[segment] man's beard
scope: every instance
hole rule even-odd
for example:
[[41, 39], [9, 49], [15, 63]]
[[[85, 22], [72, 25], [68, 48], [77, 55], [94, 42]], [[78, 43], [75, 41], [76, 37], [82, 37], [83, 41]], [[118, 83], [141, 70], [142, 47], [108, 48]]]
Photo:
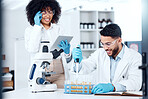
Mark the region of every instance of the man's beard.
[[112, 52], [112, 57], [115, 58], [114, 56], [116, 55], [119, 49], [118, 45]]

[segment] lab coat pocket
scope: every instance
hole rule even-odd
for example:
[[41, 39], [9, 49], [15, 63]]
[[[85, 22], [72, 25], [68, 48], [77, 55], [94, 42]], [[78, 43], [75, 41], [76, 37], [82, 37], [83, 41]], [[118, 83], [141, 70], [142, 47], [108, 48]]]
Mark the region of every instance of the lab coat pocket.
[[121, 76], [122, 81], [123, 80], [127, 80], [128, 78], [127, 74], [128, 75], [127, 71], [126, 70]]

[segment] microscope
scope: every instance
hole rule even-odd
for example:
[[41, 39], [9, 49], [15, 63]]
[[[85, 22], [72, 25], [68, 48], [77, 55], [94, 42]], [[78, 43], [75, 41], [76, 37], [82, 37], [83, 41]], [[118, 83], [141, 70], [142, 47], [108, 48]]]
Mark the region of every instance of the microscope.
[[57, 73], [53, 71], [46, 71], [49, 70], [51, 67], [51, 62], [59, 56], [60, 56], [60, 55], [63, 51], [61, 48], [58, 52], [56, 49], [53, 51], [49, 51], [48, 47], [50, 42], [48, 41], [41, 41], [41, 48], [39, 52], [39, 53], [36, 54], [31, 67], [29, 77], [29, 87], [31, 92], [32, 90], [32, 93], [40, 92], [49, 91], [55, 91], [57, 89], [57, 85], [56, 84], [52, 84], [52, 82], [46, 80], [47, 75], [49, 77], [54, 75], [55, 74]]

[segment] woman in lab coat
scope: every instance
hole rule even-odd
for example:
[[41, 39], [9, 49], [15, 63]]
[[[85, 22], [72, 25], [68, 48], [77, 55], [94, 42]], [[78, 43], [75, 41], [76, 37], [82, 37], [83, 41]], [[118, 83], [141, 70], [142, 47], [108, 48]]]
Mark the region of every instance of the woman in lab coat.
[[[28, 20], [30, 24], [30, 26], [26, 28], [25, 33], [25, 46], [28, 52], [30, 52], [31, 56], [31, 62], [32, 62], [35, 56], [35, 54], [39, 52], [41, 48], [40, 49], [41, 43], [41, 41], [47, 41], [51, 42], [55, 40], [58, 36], [59, 35], [64, 35], [64, 31], [63, 30], [59, 24], [57, 24], [59, 20], [59, 18], [61, 14], [61, 9], [59, 3], [55, 0], [31, 0], [27, 6], [26, 8], [27, 16]], [[63, 41], [62, 41], [61, 49], [63, 49], [65, 54], [69, 54], [70, 50], [70, 44], [66, 43]]]
[[[86, 74], [88, 74], [95, 70], [97, 70], [98, 75], [94, 75], [94, 79], [97, 79], [98, 83], [98, 84], [95, 85], [92, 90], [92, 93], [103, 93], [113, 91], [138, 91], [140, 90], [142, 83], [142, 75], [141, 70], [138, 69], [139, 66], [141, 66], [142, 62], [141, 54], [134, 50], [130, 49], [125, 45], [122, 42], [121, 36], [121, 32], [120, 27], [116, 24], [112, 24], [108, 25], [100, 32], [101, 36], [101, 41], [103, 48], [100, 48], [93, 53], [88, 59], [84, 60], [82, 60], [82, 53], [80, 48], [74, 48], [72, 52], [73, 60], [74, 58], [75, 62], [78, 57], [80, 61], [79, 62], [80, 64], [79, 73]], [[76, 70], [74, 67], [74, 71]]]

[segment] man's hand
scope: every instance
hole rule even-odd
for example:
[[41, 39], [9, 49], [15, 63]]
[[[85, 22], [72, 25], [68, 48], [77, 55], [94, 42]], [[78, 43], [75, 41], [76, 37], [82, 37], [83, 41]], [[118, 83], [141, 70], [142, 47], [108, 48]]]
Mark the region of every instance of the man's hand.
[[72, 55], [73, 58], [76, 63], [76, 59], [79, 59], [79, 62], [80, 64], [83, 58], [82, 56], [82, 52], [79, 44], [77, 48], [73, 48]]
[[93, 86], [92, 93], [94, 94], [98, 93], [102, 93], [113, 92], [115, 89], [115, 87], [110, 83], [105, 84], [107, 83], [99, 83], [99, 84], [94, 87]]

